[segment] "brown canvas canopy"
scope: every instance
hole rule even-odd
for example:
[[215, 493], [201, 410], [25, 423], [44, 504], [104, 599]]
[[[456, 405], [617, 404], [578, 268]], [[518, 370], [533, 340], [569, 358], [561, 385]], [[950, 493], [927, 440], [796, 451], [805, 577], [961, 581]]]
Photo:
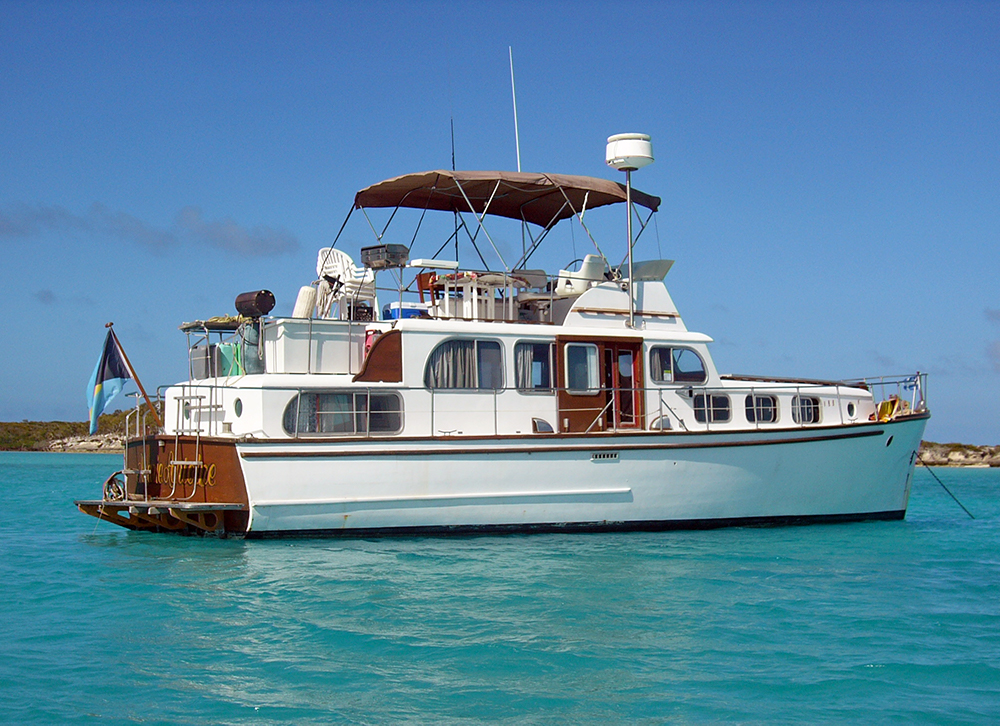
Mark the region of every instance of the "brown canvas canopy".
[[[437, 170], [405, 175], [384, 181], [359, 191], [355, 198], [355, 208], [382, 207], [402, 207], [448, 211], [485, 213], [524, 221], [546, 227], [588, 209], [626, 201], [626, 188], [622, 183], [591, 177], [551, 174], [487, 171], [455, 171]], [[660, 198], [632, 189], [632, 201], [655, 212], [660, 204]]]

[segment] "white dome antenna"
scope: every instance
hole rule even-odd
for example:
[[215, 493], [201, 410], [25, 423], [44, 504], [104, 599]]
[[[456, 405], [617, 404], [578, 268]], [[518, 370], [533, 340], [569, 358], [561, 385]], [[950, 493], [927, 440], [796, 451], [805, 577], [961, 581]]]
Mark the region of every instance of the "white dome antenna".
[[608, 137], [606, 151], [606, 163], [613, 168], [626, 173], [628, 256], [629, 277], [628, 282], [629, 306], [629, 317], [628, 326], [634, 329], [634, 303], [632, 215], [631, 190], [631, 173], [652, 163], [653, 159], [650, 135], [638, 133], [622, 133]]
[[649, 135], [637, 133], [623, 133], [610, 136], [607, 140], [606, 163], [613, 168], [620, 171], [634, 171], [649, 165], [654, 161], [651, 143]]

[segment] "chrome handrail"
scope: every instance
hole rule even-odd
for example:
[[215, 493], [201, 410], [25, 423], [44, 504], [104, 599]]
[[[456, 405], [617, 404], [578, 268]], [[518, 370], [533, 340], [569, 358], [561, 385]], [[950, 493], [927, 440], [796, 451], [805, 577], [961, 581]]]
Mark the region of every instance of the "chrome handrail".
[[[747, 417], [744, 422], [732, 414], [742, 406], [736, 400], [740, 395], [790, 398], [813, 396], [820, 399], [820, 416], [825, 419], [831, 416], [842, 425], [863, 422], [848, 418], [848, 403], [859, 401], [860, 392], [852, 389], [863, 388], [869, 392], [877, 414], [881, 402], [895, 398], [908, 403], [901, 409], [916, 413], [926, 412], [926, 372], [905, 376], [881, 376], [837, 382], [798, 382], [760, 379], [749, 385], [733, 385], [734, 379], [724, 379], [714, 385], [656, 384], [632, 388], [601, 388], [593, 392], [593, 405], [560, 406], [559, 393], [580, 393], [556, 386], [545, 390], [545, 397], [553, 396], [552, 413], [558, 417], [586, 412], [594, 417], [584, 431], [590, 433], [624, 396], [635, 396], [643, 404], [634, 413], [636, 426], [625, 425], [610, 416], [601, 431], [648, 430], [657, 419], [674, 422], [679, 428], [659, 428], [663, 431], [730, 429], [729, 423], [743, 423], [755, 429], [768, 428], [779, 422]], [[493, 435], [500, 434], [502, 417], [512, 415], [540, 415], [523, 406], [507, 406], [508, 394], [526, 393], [516, 386], [493, 389], [446, 389], [396, 385], [355, 387], [349, 384], [327, 388], [292, 386], [267, 387], [270, 392], [289, 392], [289, 402], [296, 394], [321, 391], [364, 394], [367, 402], [364, 409], [352, 407], [336, 413], [365, 417], [364, 427], [344, 434], [368, 438], [393, 435], [400, 431], [380, 433], [371, 431], [371, 394], [397, 392], [405, 402], [407, 392], [427, 394], [426, 404], [419, 404], [411, 398], [398, 412], [402, 423], [407, 408], [410, 415], [425, 416], [432, 436], [442, 413], [461, 413], [465, 408], [444, 409], [441, 394], [483, 395], [481, 414], [491, 405]], [[215, 435], [221, 427], [221, 391], [227, 387], [207, 379], [194, 383], [184, 383], [174, 398], [175, 434]], [[730, 403], [728, 420], [713, 420], [711, 399], [703, 401], [704, 407], [694, 408], [696, 396], [727, 396]], [[788, 416], [779, 424], [781, 428], [805, 428], [822, 422], [802, 418], [778, 402], [776, 411]], [[192, 421], [183, 421], [185, 402], [195, 400], [209, 403], [188, 408]], [[666, 399], [675, 394], [679, 401], [691, 400], [691, 411], [686, 411]], [[299, 431], [299, 416], [296, 410], [295, 430], [285, 432], [294, 438], [315, 432]], [[606, 404], [600, 396], [610, 396]], [[456, 400], [448, 395], [449, 405]], [[837, 412], [828, 411], [835, 404]], [[703, 422], [696, 411], [702, 411]]]

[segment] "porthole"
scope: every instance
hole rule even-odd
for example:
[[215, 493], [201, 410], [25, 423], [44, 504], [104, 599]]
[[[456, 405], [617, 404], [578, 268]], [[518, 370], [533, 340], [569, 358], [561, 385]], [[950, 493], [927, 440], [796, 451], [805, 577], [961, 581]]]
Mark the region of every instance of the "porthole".
[[237, 398], [234, 402], [234, 412], [236, 417], [240, 417], [242, 413], [243, 409], [243, 405], [241, 399]]
[[893, 437], [894, 436], [890, 435], [887, 440], [886, 443], [886, 447], [890, 446], [892, 444], [893, 440]]
[[849, 418], [853, 419], [856, 415], [856, 407], [854, 402], [849, 402], [847, 405], [847, 414]]

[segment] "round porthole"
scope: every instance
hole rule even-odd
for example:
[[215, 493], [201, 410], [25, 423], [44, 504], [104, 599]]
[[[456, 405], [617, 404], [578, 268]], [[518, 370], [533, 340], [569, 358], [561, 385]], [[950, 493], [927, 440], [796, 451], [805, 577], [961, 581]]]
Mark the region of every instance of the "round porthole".
[[237, 398], [234, 402], [234, 410], [236, 417], [240, 417], [242, 413], [243, 409], [243, 405], [241, 399]]
[[886, 443], [886, 447], [890, 446], [893, 440], [893, 436], [891, 435], [890, 435], [887, 440]]
[[854, 402], [849, 402], [847, 405], [847, 414], [849, 418], [853, 419], [856, 415], [856, 407]]
[[182, 408], [184, 420], [190, 420], [191, 414], [191, 407], [189, 403], [185, 402]]

